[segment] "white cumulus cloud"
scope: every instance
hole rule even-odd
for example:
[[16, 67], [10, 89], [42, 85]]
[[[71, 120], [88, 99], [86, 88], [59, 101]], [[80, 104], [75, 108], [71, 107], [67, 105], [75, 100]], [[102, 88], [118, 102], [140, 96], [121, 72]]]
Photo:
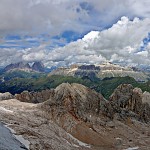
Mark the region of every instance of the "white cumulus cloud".
[[[131, 22], [128, 17], [122, 17], [119, 21], [110, 28], [102, 31], [92, 31], [83, 37], [83, 38], [71, 43], [64, 47], [55, 49], [50, 52], [47, 56], [47, 60], [55, 62], [59, 62], [60, 60], [60, 66], [63, 61], [67, 65], [73, 62], [76, 63], [99, 63], [108, 60], [108, 61], [117, 62], [128, 63], [126, 64], [133, 63], [145, 63], [149, 62], [149, 50], [143, 51], [140, 50], [144, 37], [145, 39], [148, 35], [150, 23], [150, 19], [145, 19], [141, 20], [138, 18], [134, 18]], [[144, 60], [142, 61], [141, 57], [144, 57]]]
[[148, 43], [144, 50], [140, 48], [143, 44], [143, 39], [147, 37], [149, 32], [150, 23], [150, 19], [148, 18], [143, 19], [135, 18], [131, 20], [127, 17], [123, 16], [118, 22], [114, 24], [110, 28], [100, 31], [91, 31], [81, 39], [79, 39], [76, 41], [72, 42], [67, 45], [63, 47], [54, 48], [53, 50], [46, 49], [46, 44], [40, 46], [36, 48], [30, 48], [22, 50], [12, 49], [1, 49], [0, 61], [1, 65], [7, 64], [11, 62], [22, 61], [43, 61], [45, 65], [49, 66], [49, 67], [54, 65], [59, 66], [69, 65], [75, 63], [98, 64], [107, 60], [108, 61], [121, 63], [130, 65], [133, 64], [150, 64], [150, 44]]

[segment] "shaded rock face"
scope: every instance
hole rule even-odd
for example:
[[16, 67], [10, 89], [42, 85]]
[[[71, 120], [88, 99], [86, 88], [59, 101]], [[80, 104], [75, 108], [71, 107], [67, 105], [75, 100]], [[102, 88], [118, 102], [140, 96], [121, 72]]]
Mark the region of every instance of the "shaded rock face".
[[100, 69], [100, 67], [93, 65], [82, 65], [78, 67], [78, 69], [85, 70], [95, 70], [99, 71]]
[[8, 100], [14, 98], [14, 96], [8, 92], [4, 93], [0, 93], [0, 100]]
[[45, 70], [44, 65], [40, 62], [35, 62], [30, 66], [29, 64], [31, 63], [20, 62], [19, 63], [11, 64], [7, 66], [4, 68], [4, 72], [10, 71], [13, 70], [18, 70], [29, 71], [44, 72]]
[[18, 62], [20, 63], [11, 64], [5, 67], [4, 70], [5, 71], [7, 72], [8, 71], [15, 69], [30, 69], [30, 67], [28, 63]]
[[75, 72], [75, 76], [78, 77], [87, 77], [92, 80], [93, 79], [97, 78], [96, 77], [96, 72], [92, 71], [87, 71], [89, 72], [82, 70], [83, 71], [79, 70]]
[[49, 90], [44, 90], [40, 92], [31, 92], [25, 91], [20, 94], [15, 94], [15, 98], [23, 102], [34, 103], [39, 103], [43, 102], [47, 100], [53, 95], [54, 91], [53, 89]]
[[44, 65], [40, 62], [35, 62], [32, 66], [32, 70], [34, 70], [38, 72], [44, 72], [45, 70]]
[[79, 65], [77, 71], [75, 71], [74, 76], [81, 77], [88, 77], [89, 79], [93, 79], [97, 78], [97, 75], [100, 70], [100, 67], [93, 65], [81, 65], [80, 67]]
[[[133, 88], [133, 86], [129, 84], [123, 84], [119, 86], [110, 97], [111, 104], [117, 108], [122, 108], [129, 112], [130, 111], [134, 112], [135, 113], [134, 117], [137, 116], [139, 120], [140, 119], [145, 121], [149, 121], [150, 119], [150, 105], [146, 102], [148, 101], [148, 97], [146, 97], [146, 94], [143, 94], [141, 89], [137, 88]], [[129, 117], [131, 114], [128, 113]], [[149, 99], [150, 101], [150, 98]]]

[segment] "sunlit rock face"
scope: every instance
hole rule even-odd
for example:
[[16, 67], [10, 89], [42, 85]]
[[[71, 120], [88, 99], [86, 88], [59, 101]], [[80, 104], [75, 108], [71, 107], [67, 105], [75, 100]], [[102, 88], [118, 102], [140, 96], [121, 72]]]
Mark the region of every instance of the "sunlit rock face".
[[145, 91], [143, 94], [143, 95], [142, 99], [143, 103], [148, 103], [150, 106], [150, 93]]
[[144, 82], [149, 78], [147, 75], [140, 71], [134, 70], [133, 68], [129, 67], [125, 67], [115, 64], [109, 63], [111, 62], [107, 62], [102, 64], [96, 65], [71, 65], [71, 66], [67, 68], [61, 67], [63, 68], [59, 68], [51, 72], [49, 75], [60, 75], [69, 76], [82, 77], [86, 77], [84, 76], [91, 78], [89, 79], [97, 78], [101, 79], [115, 77], [124, 77], [128, 76], [133, 78], [137, 81]]

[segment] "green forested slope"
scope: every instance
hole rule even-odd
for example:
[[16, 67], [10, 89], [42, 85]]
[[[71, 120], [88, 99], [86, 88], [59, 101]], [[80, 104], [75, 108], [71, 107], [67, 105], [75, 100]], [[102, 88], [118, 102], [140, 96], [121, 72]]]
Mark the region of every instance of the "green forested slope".
[[60, 84], [65, 82], [72, 83], [77, 83], [82, 84], [100, 93], [106, 98], [108, 98], [112, 93], [117, 86], [123, 83], [126, 83], [131, 84], [135, 87], [139, 87], [140, 88], [144, 91], [146, 91], [150, 92], [150, 82], [144, 83], [140, 83], [134, 80], [133, 78], [129, 77], [123, 77], [109, 78], [101, 80], [96, 78], [93, 80], [91, 80], [87, 77], [79, 78], [68, 76], [63, 76], [55, 75], [47, 77], [47, 76], [44, 75], [36, 78], [12, 78], [12, 79], [1, 83], [0, 88], [0, 92], [5, 92], [7, 91], [13, 94], [18, 93], [19, 93], [25, 90], [32, 91], [40, 91], [44, 89], [48, 89], [57, 87]]

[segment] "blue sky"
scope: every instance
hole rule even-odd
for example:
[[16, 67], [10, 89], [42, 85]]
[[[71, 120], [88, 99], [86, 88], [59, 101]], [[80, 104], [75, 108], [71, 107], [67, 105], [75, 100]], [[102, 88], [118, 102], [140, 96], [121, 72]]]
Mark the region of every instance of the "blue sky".
[[[99, 63], [107, 60], [117, 62], [121, 62], [125, 61], [129, 64], [139, 64], [138, 59], [136, 56], [147, 57], [144, 63], [149, 65], [149, 54], [150, 32], [149, 28], [150, 10], [150, 0], [125, 0], [127, 1], [119, 0], [70, 0], [25, 0], [6, 0], [2, 0], [0, 7], [0, 18], [1, 22], [0, 27], [0, 49], [1, 53], [0, 60], [0, 66], [19, 61], [33, 61], [37, 60], [42, 61], [48, 66], [57, 65], [68, 65], [74, 63], [96, 63], [92, 58], [96, 60]], [[92, 38], [95, 40], [89, 40], [88, 44], [83, 40], [84, 36], [90, 33], [92, 31], [100, 32], [98, 36]], [[133, 38], [130, 39], [128, 35], [131, 31]], [[132, 58], [134, 54], [136, 59], [132, 61]], [[123, 32], [124, 36], [119, 34], [119, 32]], [[115, 49], [119, 49], [120, 51], [116, 53]], [[130, 28], [130, 32], [125, 28]], [[121, 39], [116, 39], [118, 35]], [[118, 55], [119, 60], [115, 60]], [[112, 38], [113, 43], [109, 42]], [[119, 29], [115, 27], [119, 25]], [[56, 60], [64, 60], [60, 62]], [[103, 35], [107, 32], [108, 35]], [[137, 33], [133, 32], [139, 30]], [[100, 43], [105, 43], [105, 47], [104, 45]], [[122, 41], [122, 44], [118, 43]], [[125, 25], [120, 25], [122, 23]], [[126, 58], [128, 54], [128, 59]]]
[[41, 43], [47, 42], [47, 48], [51, 49], [55, 47], [62, 46], [64, 46], [69, 43], [73, 41], [75, 41], [84, 36], [83, 33], [79, 33], [72, 31], [67, 31], [67, 30], [65, 31], [59, 35], [53, 36], [52, 37], [48, 34], [39, 34], [34, 36], [26, 35], [22, 35], [16, 34], [9, 35], [9, 34], [3, 37], [3, 43], [0, 44], [0, 48], [16, 48], [18, 49], [36, 47], [40, 46]]
[[149, 32], [147, 37], [143, 39], [143, 47], [142, 45], [141, 49], [144, 50], [150, 42], [150, 32]]

